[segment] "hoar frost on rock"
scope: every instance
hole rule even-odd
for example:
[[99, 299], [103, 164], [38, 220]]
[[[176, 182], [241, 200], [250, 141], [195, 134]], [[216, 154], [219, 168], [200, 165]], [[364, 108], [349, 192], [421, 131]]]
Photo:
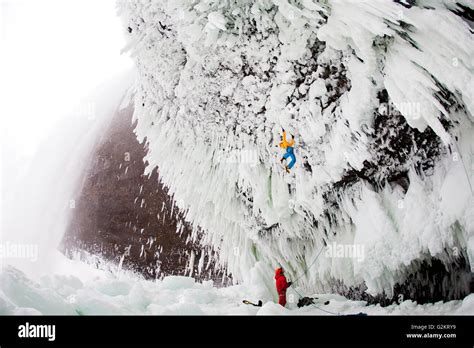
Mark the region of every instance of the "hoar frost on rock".
[[[283, 265], [290, 278], [305, 274], [298, 282], [309, 291], [365, 289], [368, 294], [393, 297], [400, 293], [417, 298], [411, 284], [424, 281], [415, 275], [433, 259], [460, 274], [458, 283], [448, 285], [462, 290], [446, 294], [446, 285], [441, 285], [441, 296], [456, 298], [464, 295], [472, 252], [473, 226], [473, 198], [468, 175], [472, 152], [473, 118], [472, 58], [474, 54], [471, 29], [463, 11], [473, 6], [467, 1], [417, 1], [416, 6], [404, 2], [335, 0], [185, 1], [119, 0], [119, 8], [129, 40], [127, 49], [132, 52], [139, 72], [135, 102], [136, 134], [149, 143], [148, 170], [158, 167], [161, 177], [194, 229], [194, 239], [219, 252], [218, 265], [227, 269], [235, 281], [252, 281], [250, 271], [259, 260], [269, 267], [262, 281], [272, 284], [272, 266]], [[322, 256], [312, 265], [314, 259], [323, 246], [333, 243], [365, 245], [366, 257], [362, 260]], [[295, 136], [297, 163], [291, 175], [285, 174], [279, 162], [281, 151], [278, 147], [282, 127]]]

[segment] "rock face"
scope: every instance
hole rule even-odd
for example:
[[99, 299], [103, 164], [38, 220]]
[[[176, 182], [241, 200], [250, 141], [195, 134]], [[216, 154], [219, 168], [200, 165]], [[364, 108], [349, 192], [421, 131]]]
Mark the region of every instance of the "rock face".
[[[222, 280], [222, 273], [210, 271], [209, 258], [205, 250], [200, 248], [190, 237], [189, 227], [184, 221], [167, 190], [160, 182], [159, 174], [156, 169], [149, 175], [143, 174], [146, 164], [143, 159], [147, 151], [145, 142], [139, 143], [133, 131], [132, 118], [133, 106], [117, 112], [110, 127], [99, 141], [83, 180], [81, 193], [70, 208], [74, 209], [69, 227], [64, 237], [62, 245], [65, 252], [70, 253], [78, 250], [101, 256], [107, 260], [122, 264], [124, 268], [133, 270], [148, 278], [157, 278], [166, 275], [192, 275], [198, 278], [207, 279]], [[196, 262], [202, 258], [201, 263]]]

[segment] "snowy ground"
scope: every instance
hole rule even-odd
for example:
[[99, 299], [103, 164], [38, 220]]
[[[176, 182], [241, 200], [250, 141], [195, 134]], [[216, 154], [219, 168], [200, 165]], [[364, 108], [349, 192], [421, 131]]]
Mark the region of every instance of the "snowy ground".
[[[100, 270], [79, 261], [63, 261], [62, 266], [52, 274], [40, 276], [34, 279], [13, 266], [5, 266], [0, 274], [0, 315], [47, 315], [64, 314], [68, 315], [135, 314], [160, 315], [327, 315], [366, 313], [370, 315], [470, 315], [474, 314], [474, 293], [460, 301], [420, 305], [408, 300], [398, 305], [383, 307], [376, 305], [367, 306], [364, 301], [352, 301], [338, 295], [330, 294], [316, 294], [311, 296], [318, 297], [317, 305], [297, 309], [296, 303], [298, 298], [292, 288], [288, 292], [288, 299], [293, 301], [284, 308], [270, 300], [263, 300], [264, 304], [261, 308], [243, 304], [241, 300], [246, 299], [257, 302], [258, 298], [249, 298], [248, 293], [255, 293], [255, 289], [250, 289], [246, 286], [240, 285], [223, 288], [213, 286], [212, 282], [197, 283], [193, 278], [171, 276], [159, 281], [147, 281], [122, 271]], [[322, 305], [326, 300], [330, 300], [330, 305]], [[302, 289], [297, 290], [302, 294]]]

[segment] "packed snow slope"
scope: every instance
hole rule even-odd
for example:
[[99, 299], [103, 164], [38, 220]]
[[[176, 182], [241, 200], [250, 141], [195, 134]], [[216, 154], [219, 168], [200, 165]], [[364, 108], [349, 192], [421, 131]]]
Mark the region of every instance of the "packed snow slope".
[[[11, 266], [6, 267], [0, 275], [0, 315], [144, 315], [292, 315], [335, 315], [356, 314], [362, 312], [372, 315], [471, 315], [474, 311], [474, 293], [461, 300], [421, 305], [411, 300], [406, 300], [398, 304], [382, 307], [378, 304], [369, 306], [363, 301], [351, 301], [339, 295], [329, 294], [318, 294], [315, 306], [297, 307], [297, 294], [289, 290], [289, 302], [285, 308], [277, 304], [274, 299], [265, 297], [261, 308], [243, 304], [241, 299], [249, 297], [250, 289], [244, 284], [221, 288], [216, 288], [210, 280], [199, 284], [192, 277], [169, 276], [161, 280], [151, 281], [138, 278], [133, 274], [117, 270], [115, 266], [108, 270], [94, 268], [81, 261], [68, 260], [66, 264], [58, 255], [60, 263], [64, 265], [64, 269], [41, 277], [37, 281], [29, 278], [19, 270]], [[331, 302], [327, 305], [322, 304], [327, 301]]]
[[[118, 0], [119, 9], [129, 41], [128, 46], [139, 72], [134, 103], [138, 139], [148, 141], [148, 172], [158, 167], [162, 180], [193, 227], [193, 238], [218, 253], [217, 265], [226, 268], [236, 282], [259, 283], [273, 287], [273, 268], [281, 264], [307, 293], [358, 289], [373, 296], [382, 294], [391, 298], [399, 293], [417, 297], [417, 285], [409, 290], [409, 283], [438, 282], [444, 299], [465, 297], [474, 258], [474, 216], [472, 186], [474, 104], [472, 2], [465, 0], [371, 1], [317, 0], [192, 0]], [[295, 136], [297, 164], [290, 174], [286, 174], [279, 161], [283, 153], [279, 146], [282, 127]], [[363, 249], [363, 257], [331, 254], [328, 249], [313, 263], [320, 250], [329, 245], [351, 245]], [[423, 279], [430, 272], [445, 274], [444, 278]]]

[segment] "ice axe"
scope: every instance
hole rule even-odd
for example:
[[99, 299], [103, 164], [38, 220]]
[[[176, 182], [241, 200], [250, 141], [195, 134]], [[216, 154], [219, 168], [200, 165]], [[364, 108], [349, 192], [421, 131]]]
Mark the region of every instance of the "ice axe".
[[257, 304], [256, 304], [252, 302], [247, 300], [244, 300], [242, 301], [244, 304], [251, 305], [258, 307], [262, 307], [262, 302], [260, 299]]

